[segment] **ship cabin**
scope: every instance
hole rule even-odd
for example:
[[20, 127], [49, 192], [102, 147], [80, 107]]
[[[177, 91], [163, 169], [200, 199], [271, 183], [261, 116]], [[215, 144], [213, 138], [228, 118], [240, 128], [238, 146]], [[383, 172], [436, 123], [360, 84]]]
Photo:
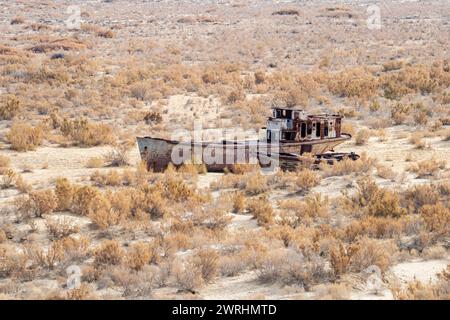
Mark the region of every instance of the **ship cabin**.
[[341, 136], [341, 125], [342, 117], [339, 115], [324, 114], [312, 115], [306, 114], [303, 110], [295, 108], [272, 108], [273, 116], [268, 118], [266, 130], [267, 138], [267, 142], [279, 141], [281, 143], [297, 142], [338, 138]]

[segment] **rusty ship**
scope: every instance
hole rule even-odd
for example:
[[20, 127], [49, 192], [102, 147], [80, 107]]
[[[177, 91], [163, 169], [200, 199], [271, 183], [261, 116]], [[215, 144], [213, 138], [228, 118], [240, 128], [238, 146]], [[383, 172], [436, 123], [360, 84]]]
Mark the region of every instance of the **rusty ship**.
[[148, 169], [157, 172], [164, 171], [171, 162], [177, 167], [187, 162], [192, 163], [205, 164], [208, 171], [222, 171], [227, 168], [232, 171], [234, 166], [241, 163], [248, 164], [257, 163], [262, 167], [279, 167], [283, 170], [293, 170], [303, 163], [313, 160], [311, 164], [316, 165], [322, 162], [333, 163], [347, 158], [355, 160], [360, 157], [353, 153], [338, 153], [333, 151], [335, 147], [351, 138], [350, 134], [341, 132], [343, 116], [335, 114], [321, 114], [311, 115], [302, 110], [295, 108], [272, 108], [272, 116], [268, 118], [264, 137], [252, 140], [192, 141], [184, 142], [151, 137], [137, 137], [137, 141], [142, 160], [146, 162]]

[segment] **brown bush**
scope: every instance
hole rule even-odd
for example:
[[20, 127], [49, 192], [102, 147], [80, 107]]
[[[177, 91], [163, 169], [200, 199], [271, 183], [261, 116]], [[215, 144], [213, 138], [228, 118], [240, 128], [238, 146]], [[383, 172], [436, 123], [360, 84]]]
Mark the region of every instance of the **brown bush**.
[[10, 130], [7, 134], [6, 137], [11, 146], [13, 150], [21, 151], [25, 151], [34, 150], [36, 147], [41, 145], [43, 140], [45, 136], [45, 130], [43, 124], [33, 127], [25, 123], [14, 122]]
[[17, 198], [15, 202], [17, 209], [21, 213], [23, 218], [27, 218], [33, 216], [37, 217], [41, 217], [45, 214], [49, 214], [53, 212], [57, 206], [57, 199], [52, 190], [39, 190], [30, 192], [29, 195]]
[[109, 144], [113, 143], [115, 139], [112, 128], [109, 125], [100, 123], [101, 124], [92, 123], [85, 119], [77, 119], [72, 121], [64, 118], [63, 123], [61, 125], [61, 131], [64, 136], [68, 137], [74, 141], [76, 145], [83, 147], [88, 147]]
[[354, 68], [354, 69], [343, 71], [332, 76], [328, 84], [328, 87], [331, 92], [336, 95], [348, 97], [369, 98], [373, 96], [377, 93], [378, 87], [378, 80], [372, 74], [361, 68]]
[[301, 254], [291, 249], [272, 250], [263, 258], [258, 267], [258, 279], [264, 283], [277, 281], [289, 285], [295, 284], [303, 286], [308, 292], [311, 286], [329, 280], [329, 273], [325, 269], [325, 261], [317, 256], [305, 257]]
[[363, 145], [367, 143], [371, 135], [370, 131], [366, 129], [363, 129], [359, 130], [355, 137], [355, 144], [358, 145]]
[[104, 159], [99, 157], [92, 157], [87, 161], [86, 166], [88, 168], [100, 168], [104, 166]]
[[321, 180], [321, 176], [315, 172], [311, 170], [307, 169], [304, 169], [297, 172], [296, 171], [295, 177], [295, 181], [296, 187], [302, 191], [302, 192], [306, 192], [310, 190], [313, 187], [319, 185], [319, 184]]
[[428, 230], [432, 232], [435, 232], [439, 234], [444, 234], [442, 235], [448, 234], [450, 223], [450, 209], [439, 202], [435, 204], [426, 204], [420, 208], [419, 213], [423, 219]]
[[184, 263], [180, 262], [175, 262], [172, 271], [175, 281], [175, 285], [182, 291], [187, 291], [192, 293], [196, 293], [197, 289], [203, 285], [202, 271], [201, 266], [195, 264], [191, 259]]
[[88, 215], [92, 212], [95, 199], [101, 196], [100, 192], [96, 188], [89, 186], [83, 186], [76, 189], [73, 197], [72, 208], [73, 212], [83, 215]]
[[129, 146], [125, 144], [123, 144], [113, 148], [113, 149], [106, 154], [104, 158], [106, 163], [107, 163], [111, 166], [116, 167], [127, 166], [129, 163], [129, 155], [128, 157], [129, 150]]
[[411, 165], [408, 169], [408, 171], [410, 171], [416, 174], [417, 174], [417, 178], [421, 178], [425, 177], [436, 176], [439, 172], [441, 170], [445, 169], [446, 165], [446, 161], [444, 160], [439, 160], [432, 158], [432, 159], [420, 161], [416, 163]]
[[198, 252], [194, 257], [194, 264], [200, 268], [202, 276], [204, 282], [207, 283], [211, 281], [217, 274], [218, 270], [219, 256], [215, 250], [209, 249], [205, 249]]
[[71, 208], [75, 191], [75, 187], [71, 185], [67, 178], [59, 178], [56, 180], [55, 193], [57, 200], [58, 206], [57, 204], [57, 209], [61, 211], [68, 210]]
[[247, 178], [245, 185], [245, 192], [250, 195], [257, 195], [264, 192], [268, 190], [267, 178], [259, 172], [255, 172], [248, 175]]
[[75, 233], [78, 233], [80, 230], [79, 226], [74, 223], [66, 218], [61, 218], [63, 219], [47, 219], [46, 224], [47, 230], [50, 236], [50, 238], [55, 239], [60, 239], [68, 236]]
[[332, 165], [324, 164], [326, 163], [321, 163], [319, 166], [321, 170], [324, 177], [335, 176], [340, 176], [349, 174], [353, 173], [362, 174], [370, 172], [375, 163], [375, 160], [368, 157], [366, 152], [363, 152], [358, 160], [355, 161], [351, 159], [345, 159], [341, 161], [336, 162]]
[[116, 265], [120, 264], [125, 255], [124, 251], [121, 248], [118, 242], [114, 240], [105, 240], [96, 247], [94, 251], [94, 265], [96, 268], [103, 267], [109, 265]]
[[263, 226], [270, 225], [273, 223], [274, 219], [274, 211], [272, 206], [270, 202], [265, 198], [262, 198], [258, 199], [253, 199], [250, 201], [248, 201], [248, 209], [249, 213], [253, 215], [253, 217], [257, 219], [258, 224]]
[[235, 192], [233, 195], [232, 199], [233, 203], [233, 211], [236, 213], [242, 213], [245, 211], [246, 207], [246, 199], [245, 195], [241, 192]]
[[6, 169], [2, 172], [2, 178], [0, 184], [1, 189], [8, 189], [13, 187], [16, 180], [17, 174], [11, 169]]
[[137, 270], [141, 270], [144, 266], [148, 264], [154, 259], [155, 251], [154, 246], [148, 243], [141, 242], [137, 242], [132, 245], [127, 251], [127, 255], [126, 260], [128, 266], [132, 269]]
[[1, 100], [4, 100], [0, 106], [0, 120], [10, 120], [17, 116], [20, 113], [21, 109], [21, 102], [17, 97], [13, 95], [10, 95]]
[[426, 148], [426, 144], [425, 143], [422, 139], [422, 137], [423, 137], [421, 133], [413, 133], [410, 137], [409, 142], [415, 146], [416, 148], [421, 150]]
[[10, 158], [6, 156], [0, 155], [0, 174], [3, 174], [2, 171], [9, 167], [10, 163]]

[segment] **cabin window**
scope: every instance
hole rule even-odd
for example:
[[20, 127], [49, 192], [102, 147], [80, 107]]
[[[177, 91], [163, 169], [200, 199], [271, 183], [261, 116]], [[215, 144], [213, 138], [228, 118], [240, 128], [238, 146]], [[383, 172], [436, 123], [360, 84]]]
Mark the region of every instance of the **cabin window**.
[[286, 113], [286, 117], [289, 119], [293, 118], [292, 117], [292, 110], [287, 110]]
[[294, 112], [294, 118], [298, 118], [299, 116], [299, 112]]
[[267, 132], [267, 139], [269, 143], [271, 140], [271, 132], [269, 129]]
[[304, 138], [306, 137], [307, 126], [305, 122], [304, 121], [301, 125], [301, 137]]
[[329, 132], [329, 130], [328, 126], [325, 126], [324, 129], [324, 136], [328, 136]]
[[307, 125], [307, 134], [310, 135], [312, 134], [312, 124], [309, 122]]
[[316, 130], [316, 137], [320, 137], [321, 135], [321, 124], [319, 123], [317, 123]]

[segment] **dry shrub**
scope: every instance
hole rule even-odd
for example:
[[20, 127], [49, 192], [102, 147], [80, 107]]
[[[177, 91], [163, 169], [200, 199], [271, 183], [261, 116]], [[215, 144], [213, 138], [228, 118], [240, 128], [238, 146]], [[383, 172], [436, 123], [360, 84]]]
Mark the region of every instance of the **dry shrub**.
[[348, 212], [362, 212], [371, 216], [380, 217], [390, 217], [397, 218], [407, 213], [407, 210], [401, 206], [401, 199], [398, 193], [386, 189], [380, 188], [377, 185], [370, 177], [365, 177], [358, 180], [355, 194], [351, 196], [345, 195], [343, 202], [343, 208], [347, 207]]
[[8, 189], [13, 187], [16, 180], [17, 174], [11, 169], [5, 169], [2, 173], [1, 171], [2, 177], [0, 184], [1, 189]]
[[[32, 46], [26, 49], [35, 53], [45, 53], [58, 50], [63, 50], [67, 51], [72, 50], [83, 50], [87, 46], [80, 40], [73, 38], [60, 38], [54, 39], [50, 38], [42, 39], [39, 44]], [[45, 69], [42, 69], [41, 72], [45, 72]]]
[[349, 158], [336, 162], [332, 166], [322, 162], [319, 166], [321, 170], [324, 177], [336, 176], [340, 176], [349, 174], [353, 173], [362, 174], [370, 172], [375, 164], [375, 160], [368, 157], [366, 152], [363, 152], [358, 160], [353, 160]]
[[421, 150], [426, 148], [427, 147], [426, 143], [422, 140], [422, 136], [423, 137], [421, 133], [415, 132], [417, 133], [413, 133], [410, 137], [409, 142], [415, 146], [416, 148]]
[[94, 300], [98, 298], [95, 293], [93, 288], [89, 284], [83, 283], [77, 288], [71, 289], [67, 292], [66, 297], [67, 300]]
[[390, 243], [382, 243], [382, 242], [365, 237], [359, 239], [357, 242], [346, 247], [341, 242], [330, 250], [330, 262], [335, 275], [338, 276], [346, 273], [350, 271], [357, 272], [363, 271], [371, 266], [377, 266], [383, 273], [387, 270], [392, 261], [392, 256], [398, 249]]
[[418, 185], [410, 188], [405, 192], [404, 196], [406, 204], [405, 204], [411, 211], [416, 212], [424, 205], [431, 205], [435, 204], [439, 201], [441, 194], [440, 189], [439, 191], [439, 186], [430, 184], [421, 184], [423, 185]]
[[117, 146], [107, 153], [104, 158], [106, 163], [108, 163], [110, 166], [117, 167], [125, 166], [129, 164], [129, 155], [128, 157], [129, 150], [129, 146], [125, 144], [124, 144]]
[[97, 32], [97, 36], [105, 38], [113, 38], [114, 36], [114, 32], [111, 30], [106, 30], [102, 29]]
[[193, 261], [195, 266], [199, 267], [204, 282], [207, 283], [211, 282], [217, 274], [218, 272], [219, 256], [216, 250], [210, 249], [203, 249], [198, 252], [194, 257]]
[[408, 105], [403, 104], [399, 103], [395, 103], [391, 108], [391, 117], [394, 122], [394, 124], [399, 125], [404, 123], [407, 119], [410, 113], [411, 109], [412, 108]]
[[242, 251], [235, 255], [229, 255], [221, 256], [219, 261], [219, 265], [220, 275], [227, 277], [237, 276], [242, 271], [246, 270], [251, 262], [251, 258], [246, 251]]
[[100, 168], [104, 166], [104, 159], [100, 157], [92, 157], [87, 161], [86, 166], [88, 168]]
[[60, 239], [68, 236], [72, 234], [80, 232], [80, 228], [77, 224], [70, 220], [66, 218], [62, 218], [58, 219], [56, 218], [54, 219], [47, 219], [46, 222], [46, 227], [51, 239]]
[[151, 111], [145, 115], [144, 120], [146, 123], [150, 125], [157, 124], [161, 123], [163, 119], [160, 113], [159, 112]]
[[351, 135], [352, 136], [354, 136], [356, 131], [355, 130], [355, 129], [351, 123], [347, 122], [346, 122], [342, 124], [342, 131], [343, 133], [347, 133]]
[[18, 210], [22, 215], [23, 218], [28, 218], [33, 216], [37, 217], [41, 217], [45, 214], [50, 214], [56, 209], [57, 205], [57, 198], [52, 190], [39, 190], [30, 192], [29, 195], [20, 197], [16, 199], [15, 204]]
[[85, 119], [67, 120], [69, 119], [64, 118], [60, 128], [62, 133], [66, 137], [68, 137], [74, 141], [76, 145], [83, 147], [88, 147], [109, 144], [113, 143], [115, 139], [114, 137], [113, 130], [109, 125], [100, 123], [101, 124], [92, 123]]
[[0, 174], [3, 174], [3, 170], [4, 170], [9, 167], [10, 163], [10, 158], [6, 156], [0, 155]]
[[6, 136], [7, 140], [11, 145], [11, 149], [19, 151], [25, 151], [34, 150], [36, 147], [41, 145], [43, 140], [45, 136], [45, 127], [41, 124], [35, 127], [33, 127], [25, 123], [18, 122], [14, 122]]
[[201, 266], [194, 263], [193, 259], [189, 259], [185, 262], [176, 261], [173, 266], [172, 271], [173, 277], [174, 275], [175, 286], [179, 288], [180, 291], [186, 291], [195, 294], [198, 289], [203, 285], [202, 270]]
[[27, 193], [31, 192], [32, 188], [32, 187], [30, 184], [26, 182], [20, 174], [17, 174], [15, 178], [15, 185], [17, 189], [20, 193]]
[[122, 249], [117, 241], [113, 240], [105, 240], [99, 244], [95, 249], [93, 253], [94, 257], [94, 265], [96, 268], [100, 268], [104, 267], [108, 265], [119, 265], [124, 257], [125, 253]]
[[20, 16], [18, 16], [14, 18], [10, 21], [11, 26], [12, 25], [21, 24], [25, 23], [25, 18]]
[[60, 211], [68, 210], [71, 208], [75, 191], [75, 187], [71, 185], [67, 178], [59, 178], [56, 180], [55, 193], [57, 200], [57, 209]]
[[235, 192], [232, 197], [233, 207], [233, 212], [238, 213], [244, 213], [244, 212], [246, 208], [246, 202], [247, 200], [245, 196], [242, 192]]
[[300, 189], [300, 191], [305, 192], [309, 191], [312, 187], [319, 185], [319, 184], [321, 180], [321, 176], [315, 172], [311, 170], [307, 169], [304, 169], [295, 173], [295, 184], [298, 189]]
[[387, 238], [393, 238], [400, 235], [403, 229], [404, 229], [403, 225], [409, 221], [406, 219], [396, 219], [388, 217], [378, 217], [368, 216], [358, 220], [354, 220], [344, 228], [344, 238], [349, 241], [353, 241], [360, 236], [367, 236], [373, 238], [378, 238], [382, 239]]
[[362, 68], [355, 68], [350, 70], [342, 71], [333, 75], [328, 83], [328, 87], [331, 92], [336, 95], [347, 97], [369, 98], [373, 96], [377, 93], [378, 87], [378, 81], [371, 73], [367, 71]]
[[248, 202], [248, 209], [249, 213], [253, 215], [253, 217], [257, 219], [258, 224], [264, 226], [273, 224], [274, 218], [274, 211], [271, 203], [265, 198], [260, 198], [258, 199], [253, 199]]
[[391, 71], [398, 70], [402, 68], [404, 64], [404, 61], [400, 60], [391, 60], [383, 64], [383, 71], [386, 72]]
[[153, 244], [141, 242], [138, 242], [131, 245], [131, 246], [127, 251], [126, 262], [128, 266], [132, 269], [137, 270], [141, 270], [144, 266], [149, 264], [153, 260], [154, 260], [157, 253], [156, 248]]
[[424, 284], [419, 281], [415, 280], [408, 283], [406, 287], [398, 287], [393, 289], [394, 298], [398, 300], [450, 300], [450, 265], [447, 265], [447, 268], [437, 275], [438, 279], [434, 283], [430, 281], [428, 284]]
[[259, 172], [255, 172], [248, 175], [246, 180], [245, 187], [245, 192], [250, 195], [257, 195], [261, 193], [265, 192], [269, 189], [268, 188], [267, 178]]
[[24, 251], [19, 251], [14, 247], [4, 245], [0, 245], [0, 277], [5, 278], [6, 277], [18, 278], [26, 276], [28, 257]]
[[388, 180], [395, 181], [396, 178], [398, 174], [393, 170], [389, 167], [380, 164], [376, 166], [377, 174], [380, 177]]
[[88, 215], [92, 212], [94, 203], [98, 197], [102, 196], [101, 195], [98, 189], [90, 186], [83, 186], [77, 188], [74, 193], [72, 203], [72, 212], [83, 215]]
[[360, 129], [362, 130], [359, 130], [355, 137], [355, 144], [358, 145], [365, 145], [368, 141], [371, 135], [371, 134], [370, 130], [364, 129]]
[[435, 176], [440, 172], [438, 171], [445, 169], [446, 165], [446, 161], [444, 160], [438, 160], [434, 158], [432, 158], [432, 159], [420, 161], [416, 163], [411, 165], [408, 169], [408, 171], [410, 171], [416, 174], [418, 178], [422, 178], [426, 177]]
[[303, 286], [305, 290], [309, 290], [311, 286], [329, 280], [329, 274], [325, 269], [325, 261], [317, 256], [306, 257], [292, 249], [279, 249], [271, 251], [263, 258], [258, 267], [258, 278], [262, 283], [280, 282], [289, 285], [295, 284]]
[[427, 228], [430, 232], [434, 232], [440, 234], [447, 235], [449, 231], [450, 221], [450, 209], [439, 202], [435, 204], [427, 204], [423, 206], [419, 209], [419, 213], [423, 219]]
[[7, 95], [9, 96], [5, 97], [0, 105], [0, 120], [10, 120], [17, 116], [20, 113], [21, 109], [21, 103], [19, 99], [16, 96], [12, 95]]

